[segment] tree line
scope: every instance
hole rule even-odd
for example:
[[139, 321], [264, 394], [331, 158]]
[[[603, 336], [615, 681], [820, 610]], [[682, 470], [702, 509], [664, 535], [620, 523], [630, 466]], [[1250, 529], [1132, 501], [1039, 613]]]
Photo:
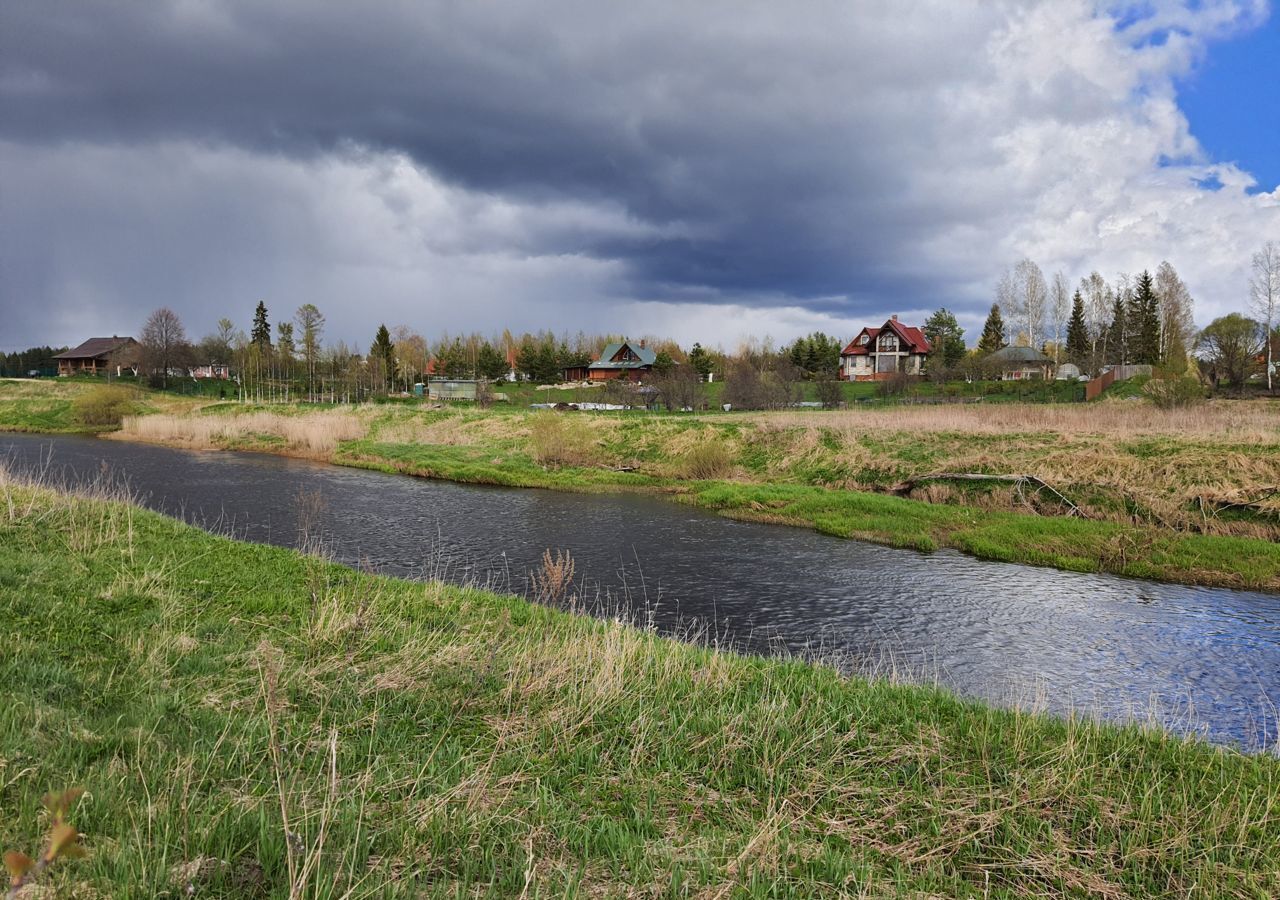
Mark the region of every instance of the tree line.
[[1122, 273], [1109, 283], [1098, 271], [1091, 272], [1071, 293], [1068, 280], [1059, 271], [1049, 282], [1034, 261], [1026, 258], [1002, 276], [977, 346], [980, 356], [1012, 344], [1037, 347], [1053, 354], [1056, 362], [1070, 362], [1092, 374], [1109, 365], [1146, 364], [1161, 368], [1166, 374], [1184, 375], [1193, 361], [1207, 380], [1242, 385], [1259, 367], [1265, 374], [1267, 389], [1272, 391], [1280, 337], [1280, 246], [1270, 240], [1252, 257], [1247, 306], [1251, 316], [1238, 312], [1219, 317], [1197, 332], [1194, 321], [1194, 299], [1170, 262], [1161, 262], [1154, 275], [1145, 269], [1135, 277]]

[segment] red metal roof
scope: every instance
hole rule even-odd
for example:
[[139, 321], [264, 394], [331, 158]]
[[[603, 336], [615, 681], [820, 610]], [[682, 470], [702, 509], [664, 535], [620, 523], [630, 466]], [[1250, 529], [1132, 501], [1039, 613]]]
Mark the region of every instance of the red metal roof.
[[[906, 326], [892, 318], [879, 328], [863, 328], [842, 352], [842, 356], [866, 355], [880, 333], [887, 328], [895, 332], [902, 340], [910, 352], [926, 354], [932, 351], [931, 345], [921, 329], [913, 326]], [[858, 343], [859, 338], [865, 333], [869, 337], [865, 344]]]

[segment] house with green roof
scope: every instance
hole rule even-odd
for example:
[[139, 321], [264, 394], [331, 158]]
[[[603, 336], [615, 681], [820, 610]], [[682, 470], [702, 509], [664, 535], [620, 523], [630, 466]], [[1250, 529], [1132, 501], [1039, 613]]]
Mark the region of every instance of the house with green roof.
[[1033, 347], [1019, 346], [1007, 346], [988, 355], [982, 362], [1000, 375], [1001, 380], [1050, 379], [1053, 368], [1053, 359]]
[[586, 366], [567, 367], [564, 371], [564, 380], [569, 381], [601, 381], [618, 380], [641, 381], [651, 372], [656, 360], [656, 354], [654, 350], [645, 346], [645, 342], [633, 343], [629, 341], [608, 344], [597, 359]]

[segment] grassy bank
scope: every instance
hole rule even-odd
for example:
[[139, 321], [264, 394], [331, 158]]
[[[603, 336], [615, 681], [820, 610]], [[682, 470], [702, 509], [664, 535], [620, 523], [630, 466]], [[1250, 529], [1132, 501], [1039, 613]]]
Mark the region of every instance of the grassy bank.
[[[1166, 412], [1136, 400], [1066, 405], [1031, 404], [877, 407], [840, 411], [700, 416], [433, 409], [414, 402], [336, 408], [319, 405], [248, 407], [229, 402], [194, 407], [186, 400], [144, 394], [142, 414], [125, 417], [119, 437], [182, 447], [260, 450], [408, 474], [467, 482], [571, 490], [641, 490], [659, 492], [736, 517], [815, 527], [832, 534], [924, 550], [948, 547], [992, 559], [1129, 575], [1173, 582], [1280, 590], [1280, 407], [1264, 402], [1226, 401]], [[1041, 482], [1006, 480], [1025, 474]]]
[[0, 662], [0, 844], [30, 850], [40, 841], [40, 793], [74, 784], [89, 790], [73, 816], [91, 856], [55, 868], [55, 884], [75, 896], [288, 896], [291, 876], [299, 896], [618, 896], [1265, 897], [1280, 893], [1280, 762], [1149, 732], [993, 709], [931, 689], [846, 679], [827, 668], [714, 653], [620, 625], [569, 616], [511, 598], [368, 576], [280, 549], [234, 543], [120, 503], [73, 498], [9, 482], [0, 485], [0, 598], [9, 632]]
[[[1088, 420], [1080, 407], [908, 408], [889, 410], [699, 418], [642, 415], [506, 414], [411, 407], [244, 412], [231, 404], [193, 416], [142, 416], [126, 421], [122, 436], [182, 446], [269, 450], [387, 471], [465, 482], [570, 490], [647, 490], [740, 518], [813, 527], [830, 534], [925, 550], [950, 547], [985, 558], [1188, 583], [1280, 590], [1280, 497], [1266, 497], [1256, 510], [1216, 510], [1211, 504], [1248, 496], [1269, 483], [1280, 485], [1280, 434], [1274, 410], [1232, 403], [1181, 414], [1125, 403], [1090, 407]], [[892, 488], [929, 472], [1031, 473], [1051, 483], [1079, 507], [1079, 517], [1054, 492], [997, 481], [926, 481], [899, 497]]]
[[131, 380], [125, 383], [109, 382], [101, 378], [84, 377], [59, 379], [30, 379], [0, 378], [0, 431], [47, 433], [101, 433], [117, 430], [123, 416], [134, 414], [184, 414], [200, 407], [200, 401], [138, 387]]

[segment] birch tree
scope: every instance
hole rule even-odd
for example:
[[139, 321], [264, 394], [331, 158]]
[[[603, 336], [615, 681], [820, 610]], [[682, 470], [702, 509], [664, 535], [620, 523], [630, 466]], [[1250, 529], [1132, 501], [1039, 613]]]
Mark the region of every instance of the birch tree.
[[1070, 313], [1072, 301], [1070, 289], [1066, 278], [1061, 271], [1055, 273], [1050, 290], [1050, 298], [1049, 309], [1054, 345], [1054, 360], [1056, 366], [1060, 361], [1063, 342], [1062, 335], [1064, 324]]
[[[1091, 371], [1096, 370], [1098, 361], [1106, 355], [1105, 340], [1113, 302], [1113, 298], [1105, 278], [1095, 270], [1086, 278], [1081, 280], [1080, 289], [1084, 303], [1084, 314], [1090, 338], [1093, 359]], [[1100, 355], [1098, 344], [1103, 343]]]
[[1160, 264], [1155, 277], [1155, 292], [1159, 306], [1160, 326], [1160, 359], [1162, 364], [1179, 369], [1185, 368], [1187, 350], [1191, 345], [1195, 330], [1193, 312], [1194, 302], [1187, 287], [1169, 262], [1165, 261]]
[[1018, 311], [1021, 317], [1021, 324], [1025, 326], [1027, 346], [1035, 347], [1039, 345], [1043, 330], [1043, 324], [1048, 298], [1048, 287], [1042, 271], [1036, 263], [1028, 258], [1024, 258], [1015, 268], [1013, 276], [1014, 289]]
[[1276, 341], [1274, 332], [1277, 326], [1277, 317], [1280, 312], [1280, 245], [1273, 241], [1269, 241], [1253, 256], [1252, 265], [1253, 275], [1250, 284], [1251, 306], [1262, 325], [1264, 344], [1267, 390], [1273, 391], [1274, 347]]
[[301, 332], [302, 352], [307, 371], [308, 391], [308, 400], [315, 402], [315, 382], [317, 371], [317, 364], [321, 348], [320, 344], [325, 321], [323, 314], [312, 304], [308, 303], [299, 307], [295, 315], [296, 322]]
[[1017, 323], [1021, 317], [1020, 299], [1015, 283], [1013, 271], [1006, 270], [1001, 276], [996, 287], [996, 299], [994, 308], [998, 308], [1002, 314], [1001, 326], [1005, 329], [1004, 342], [1005, 346], [1013, 344], [1017, 335]]

